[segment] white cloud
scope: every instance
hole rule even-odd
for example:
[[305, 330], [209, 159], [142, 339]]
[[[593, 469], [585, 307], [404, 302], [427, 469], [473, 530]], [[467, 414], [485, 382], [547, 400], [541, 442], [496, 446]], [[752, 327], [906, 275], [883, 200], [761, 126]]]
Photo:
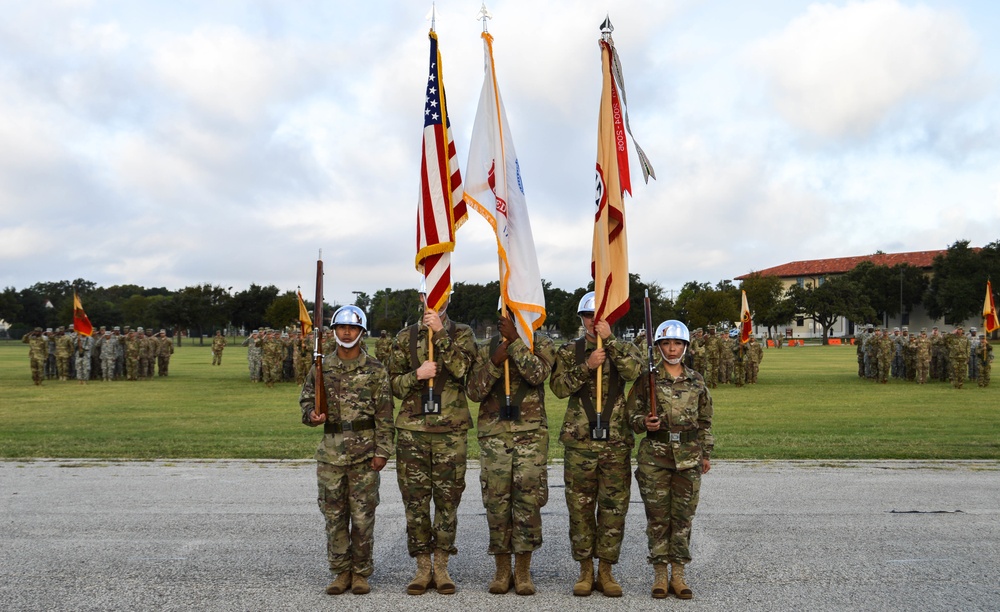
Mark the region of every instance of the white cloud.
[[845, 5], [812, 4], [803, 15], [794, 19], [777, 35], [760, 41], [751, 49], [750, 60], [765, 77], [770, 95], [779, 113], [795, 126], [824, 138], [866, 137], [892, 113], [912, 100], [922, 98], [946, 98], [967, 86], [963, 82], [977, 57], [977, 42], [966, 22], [957, 14], [920, 5], [907, 7], [896, 0], [873, 0], [866, 2], [850, 2]]

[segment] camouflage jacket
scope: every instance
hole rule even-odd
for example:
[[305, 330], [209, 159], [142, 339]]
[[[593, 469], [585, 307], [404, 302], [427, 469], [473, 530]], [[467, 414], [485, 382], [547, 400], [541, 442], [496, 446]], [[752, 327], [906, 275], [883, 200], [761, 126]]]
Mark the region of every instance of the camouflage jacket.
[[[324, 434], [314, 457], [318, 462], [341, 466], [349, 465], [368, 460], [375, 456], [389, 459], [394, 451], [393, 402], [389, 387], [387, 372], [381, 363], [362, 352], [355, 360], [343, 361], [335, 353], [324, 358], [323, 376], [328, 403], [327, 422], [332, 423], [355, 422], [372, 418], [374, 427], [336, 433], [328, 432]], [[303, 424], [313, 426], [308, 417], [315, 406], [315, 365], [308, 372], [299, 399]]]
[[142, 357], [148, 359], [156, 357], [159, 351], [159, 343], [155, 338], [148, 336], [141, 340], [141, 351]]
[[29, 358], [37, 360], [46, 360], [48, 353], [48, 341], [46, 337], [42, 335], [34, 336], [30, 332], [22, 337], [22, 342], [29, 345]]
[[222, 351], [225, 347], [227, 343], [225, 337], [220, 335], [221, 336], [215, 336], [213, 337], [211, 350], [214, 352]]
[[434, 380], [434, 392], [441, 395], [441, 415], [422, 415], [422, 406], [427, 387], [427, 381], [417, 381], [416, 370], [428, 357], [427, 337], [429, 328], [415, 324], [402, 329], [394, 340], [390, 357], [389, 374], [393, 395], [401, 400], [400, 408], [395, 424], [398, 429], [435, 433], [458, 432], [466, 431], [471, 428], [471, 419], [466, 392], [465, 380], [476, 357], [476, 347], [473, 332], [467, 325], [454, 323], [443, 314], [444, 329], [433, 336], [434, 359], [438, 366], [438, 373]]
[[[655, 374], [657, 413], [661, 420], [660, 432], [648, 434], [640, 442], [637, 459], [638, 463], [668, 468], [687, 469], [697, 467], [702, 457], [709, 458], [714, 447], [714, 438], [711, 431], [713, 404], [711, 396], [702, 376], [687, 366], [678, 378], [671, 377], [661, 366]], [[649, 376], [645, 371], [630, 391], [628, 402], [628, 414], [632, 430], [637, 433], [646, 433], [644, 419], [649, 413]], [[670, 432], [681, 433], [697, 431], [697, 438], [671, 443], [668, 438]]]
[[56, 338], [56, 346], [55, 353], [57, 357], [69, 357], [75, 352], [75, 343], [73, 338], [69, 334], [65, 334]]
[[968, 337], [952, 335], [948, 337], [950, 341], [946, 344], [949, 358], [954, 362], [963, 362], [967, 363], [970, 355], [970, 343]]
[[[642, 369], [641, 354], [634, 344], [619, 340], [612, 335], [602, 343], [607, 355], [602, 370], [602, 384], [603, 406], [602, 423], [607, 423], [609, 433], [607, 442], [590, 440], [591, 424], [581, 397], [584, 393], [593, 399], [596, 394], [597, 369], [590, 371], [585, 362], [597, 345], [584, 337], [566, 343], [558, 351], [555, 365], [550, 380], [550, 388], [558, 398], [569, 398], [559, 439], [566, 447], [597, 449], [609, 445], [633, 447], [633, 431], [628, 427], [625, 412], [625, 385], [638, 377]], [[608, 400], [612, 373], [618, 378], [616, 396]], [[585, 342], [582, 360], [578, 360], [576, 346], [581, 340]]]
[[174, 347], [171, 338], [165, 336], [165, 337], [159, 339], [159, 349], [158, 354], [159, 356], [168, 357], [174, 353]]
[[480, 438], [504, 433], [547, 429], [547, 417], [544, 406], [545, 396], [544, 383], [551, 373], [555, 359], [555, 347], [553, 342], [546, 334], [534, 333], [534, 352], [519, 337], [507, 346], [512, 404], [520, 405], [520, 419], [516, 421], [500, 420], [500, 407], [506, 403], [504, 368], [495, 366], [489, 358], [500, 342], [498, 335], [479, 346], [476, 360], [469, 376], [467, 388], [469, 399], [480, 403], [477, 425], [477, 434]]

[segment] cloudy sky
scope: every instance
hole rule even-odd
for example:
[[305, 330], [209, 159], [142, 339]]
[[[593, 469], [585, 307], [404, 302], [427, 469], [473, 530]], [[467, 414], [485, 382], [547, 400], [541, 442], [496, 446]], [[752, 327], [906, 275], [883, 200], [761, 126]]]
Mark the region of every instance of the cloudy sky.
[[[980, 246], [1000, 238], [1000, 3], [984, 0], [759, 1], [495, 0], [489, 2], [499, 84], [516, 144], [543, 277], [569, 291], [588, 282], [600, 79], [599, 26], [609, 8], [625, 76], [631, 126], [659, 176], [647, 185], [634, 173], [634, 199], [626, 201], [632, 271], [671, 290], [690, 280], [712, 283], [793, 260], [944, 248], [961, 238]], [[87, 279], [105, 286], [126, 283], [172, 288], [207, 282], [240, 290], [255, 282], [311, 292], [317, 252], [324, 250], [328, 301], [351, 302], [351, 292], [416, 286], [413, 258], [430, 1], [300, 1], [0, 0], [0, 285], [21, 289], [39, 281]], [[437, 21], [449, 107], [463, 172], [483, 73], [479, 0], [439, 0]], [[458, 235], [454, 280], [485, 283], [497, 277], [496, 247], [486, 222], [474, 214]]]

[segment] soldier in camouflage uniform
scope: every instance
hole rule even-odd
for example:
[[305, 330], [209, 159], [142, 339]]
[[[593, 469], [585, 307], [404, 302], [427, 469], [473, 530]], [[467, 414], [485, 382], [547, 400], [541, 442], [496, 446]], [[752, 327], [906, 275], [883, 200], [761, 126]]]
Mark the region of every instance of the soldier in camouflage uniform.
[[752, 384], [756, 384], [758, 379], [760, 365], [762, 361], [764, 353], [762, 346], [753, 335], [749, 340], [748, 346], [750, 357], [750, 370], [748, 383]]
[[701, 474], [710, 471], [710, 456], [715, 444], [711, 428], [713, 414], [712, 398], [700, 374], [683, 365], [682, 359], [689, 342], [688, 330], [681, 321], [669, 320], [660, 324], [654, 337], [661, 356], [655, 376], [656, 412], [651, 411], [648, 372], [637, 381], [629, 396], [628, 416], [633, 432], [646, 434], [640, 443], [635, 475], [646, 510], [649, 563], [653, 564], [655, 573], [652, 598], [665, 598], [670, 592], [682, 599], [690, 599], [694, 594], [684, 579], [684, 566], [691, 561], [689, 545], [692, 523], [699, 500]]
[[[296, 331], [292, 337], [293, 365], [297, 384], [303, 383], [311, 363], [313, 344], [311, 340], [312, 336]], [[384, 367], [385, 363], [379, 360]]]
[[[455, 542], [458, 509], [465, 486], [468, 429], [472, 426], [464, 382], [477, 355], [473, 331], [466, 325], [453, 322], [447, 317], [447, 301], [439, 313], [426, 307], [421, 323], [406, 327], [395, 337], [390, 358], [390, 380], [394, 396], [402, 401], [395, 424], [398, 432], [397, 453], [397, 476], [406, 512], [408, 552], [416, 560], [417, 570], [406, 591], [417, 596], [434, 584], [440, 594], [452, 594], [457, 589], [447, 570], [449, 556], [457, 553]], [[430, 380], [440, 408], [439, 414], [423, 414]], [[433, 343], [433, 360], [429, 359], [428, 333]], [[431, 517], [431, 500], [434, 504], [433, 525]]]
[[389, 337], [386, 330], [382, 330], [379, 338], [376, 342], [375, 349], [376, 358], [383, 363], [386, 364], [391, 354], [392, 344], [392, 338]]
[[930, 374], [931, 352], [931, 345], [928, 337], [926, 328], [922, 328], [919, 336], [915, 337], [912, 342], [914, 349], [914, 358], [916, 374], [916, 381], [920, 384], [925, 384]]
[[[641, 372], [641, 353], [634, 344], [617, 339], [606, 321], [594, 321], [595, 303], [594, 292], [588, 292], [578, 303], [578, 312], [586, 332], [584, 336], [565, 344], [559, 349], [550, 382], [551, 391], [559, 398], [569, 398], [560, 437], [565, 449], [564, 468], [565, 492], [569, 515], [570, 538], [573, 558], [580, 563], [580, 575], [573, 588], [574, 596], [588, 596], [595, 587], [609, 597], [621, 597], [622, 589], [612, 574], [612, 566], [618, 562], [631, 489], [630, 455], [634, 440], [625, 412], [625, 387], [627, 382], [635, 380]], [[591, 439], [597, 416], [608, 434], [604, 440]], [[602, 366], [602, 397], [596, 397], [597, 369]], [[598, 574], [595, 582], [593, 560], [599, 558]], [[602, 348], [596, 348], [598, 334], [603, 342]]]
[[326, 520], [327, 547], [329, 567], [335, 577], [325, 590], [330, 595], [341, 594], [349, 588], [355, 594], [365, 594], [371, 591], [367, 579], [373, 572], [373, 554], [375, 513], [379, 500], [380, 473], [393, 453], [393, 406], [387, 372], [383, 365], [363, 352], [360, 347], [367, 325], [365, 314], [355, 306], [343, 306], [333, 314], [332, 325], [338, 344], [337, 351], [325, 357], [322, 372], [327, 400], [327, 414], [316, 414], [315, 367], [308, 372], [299, 400], [303, 423], [313, 427], [324, 424], [324, 435], [316, 452], [319, 507]]
[[720, 347], [720, 338], [716, 334], [716, 326], [710, 324], [707, 328], [707, 335], [704, 340], [704, 378], [707, 385], [711, 388], [715, 388], [718, 382], [718, 378]]
[[159, 330], [159, 338], [158, 340], [159, 346], [157, 354], [158, 368], [158, 375], [165, 377], [169, 375], [169, 365], [170, 359], [175, 350], [171, 338], [166, 335], [165, 329]]
[[58, 372], [55, 355], [56, 341], [55, 333], [51, 328], [47, 328], [43, 335], [44, 335], [47, 345], [47, 351], [45, 367], [45, 377], [48, 379], [54, 379], [58, 377]]
[[76, 378], [82, 386], [90, 379], [91, 357], [94, 343], [92, 337], [81, 334], [76, 334], [75, 345]]
[[100, 341], [101, 347], [101, 367], [102, 377], [104, 381], [112, 381], [115, 377], [115, 364], [120, 346], [118, 341], [110, 331], [105, 331], [103, 337]]
[[978, 361], [976, 358], [976, 353], [979, 346], [979, 341], [976, 327], [970, 327], [968, 337], [970, 348], [968, 380], [978, 380]]
[[29, 345], [29, 362], [32, 375], [32, 379], [35, 385], [41, 385], [44, 377], [45, 364], [48, 354], [48, 340], [43, 334], [41, 327], [36, 327], [33, 331], [26, 334], [22, 337], [22, 342]]
[[250, 336], [245, 339], [242, 345], [248, 347], [247, 359], [250, 378], [251, 382], [260, 382], [261, 378], [261, 340], [259, 330], [253, 330]]
[[893, 344], [887, 330], [884, 334], [880, 328], [876, 333], [876, 341], [875, 345], [877, 369], [878, 374], [877, 381], [883, 384], [887, 383], [890, 373], [892, 360]]
[[990, 382], [991, 364], [993, 360], [993, 348], [984, 334], [979, 334], [979, 346], [976, 353], [976, 359], [979, 361], [977, 383], [979, 387], [988, 387]]
[[705, 370], [705, 354], [704, 331], [700, 328], [696, 328], [693, 333], [688, 353], [691, 360], [691, 368], [698, 372], [703, 374]]
[[156, 362], [159, 351], [159, 343], [153, 334], [152, 330], [147, 330], [142, 347], [145, 369], [143, 375], [146, 380], [152, 380], [155, 374], [155, 370]]
[[954, 388], [961, 389], [968, 373], [968, 363], [970, 351], [968, 338], [964, 334], [963, 327], [960, 325], [955, 328], [954, 332], [949, 338], [950, 343], [947, 345], [948, 351], [948, 358], [951, 365], [951, 381]]
[[139, 372], [139, 358], [141, 349], [137, 332], [130, 332], [126, 333], [125, 348], [125, 357], [127, 376], [128, 381], [134, 381], [138, 380]]
[[866, 333], [863, 327], [857, 326], [855, 333], [855, 344], [858, 367], [858, 378], [865, 378], [865, 355], [863, 346], [866, 337]]
[[63, 327], [59, 327], [56, 331], [55, 350], [57, 369], [59, 380], [64, 381], [68, 379], [69, 373], [69, 361], [75, 350], [74, 342], [70, 336], [66, 335]]
[[[263, 380], [268, 387], [273, 387], [275, 383], [281, 382], [282, 378], [282, 370], [285, 351], [285, 347], [278, 331], [272, 330], [266, 336], [262, 344], [262, 368]], [[333, 353], [335, 349], [332, 348], [323, 354]]]
[[213, 338], [211, 350], [212, 352], [212, 365], [217, 365], [221, 366], [222, 353], [226, 345], [226, 339], [222, 334], [221, 330], [217, 330]]
[[[548, 500], [547, 467], [549, 437], [544, 403], [545, 393], [544, 383], [551, 373], [555, 358], [555, 345], [545, 334], [534, 333], [532, 350], [519, 336], [511, 317], [500, 317], [497, 327], [499, 333], [481, 345], [468, 381], [468, 399], [480, 402], [477, 431], [481, 452], [481, 490], [490, 533], [488, 553], [495, 558], [496, 574], [488, 589], [490, 593], [506, 594], [512, 585], [518, 595], [532, 595], [536, 592], [530, 573], [531, 554], [542, 545], [541, 509]], [[508, 401], [520, 410], [517, 415], [505, 409]], [[505, 361], [509, 372], [509, 391], [505, 385]], [[515, 570], [511, 572], [511, 554], [515, 555]]]

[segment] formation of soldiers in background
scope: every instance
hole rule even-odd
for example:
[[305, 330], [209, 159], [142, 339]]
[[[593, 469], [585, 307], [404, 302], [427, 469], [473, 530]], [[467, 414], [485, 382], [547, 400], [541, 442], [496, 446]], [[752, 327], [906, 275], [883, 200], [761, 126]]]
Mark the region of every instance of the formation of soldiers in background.
[[[739, 343], [738, 330], [733, 329], [726, 333], [719, 334], [715, 325], [709, 325], [706, 332], [701, 328], [694, 329], [689, 348], [684, 358], [685, 365], [702, 374], [708, 387], [715, 388], [720, 384], [733, 384], [738, 387], [748, 384], [756, 384], [763, 355], [763, 347], [753, 335], [746, 344]], [[645, 332], [641, 331], [633, 342], [642, 348], [646, 345]]]
[[858, 376], [885, 384], [890, 377], [922, 384], [931, 381], [951, 382], [955, 388], [962, 388], [966, 380], [975, 380], [980, 388], [989, 386], [993, 349], [984, 334], [978, 334], [974, 326], [966, 335], [962, 326], [958, 326], [950, 333], [942, 334], [936, 325], [928, 335], [927, 328], [922, 328], [919, 335], [910, 333], [907, 327], [896, 327], [891, 332], [869, 325], [855, 335], [858, 364]]
[[[294, 329], [290, 332], [282, 332], [271, 329], [253, 330], [241, 345], [248, 348], [247, 356], [250, 380], [254, 382], [263, 382], [269, 387], [273, 387], [276, 382], [294, 382], [299, 385], [303, 385], [307, 373], [312, 363], [315, 338], [315, 332], [303, 335], [299, 329]], [[324, 333], [324, 340], [323, 354], [331, 354], [337, 349], [333, 333]]]
[[110, 330], [103, 326], [91, 336], [76, 333], [71, 325], [67, 328], [60, 327], [43, 331], [37, 328], [23, 337], [21, 341], [29, 345], [29, 355], [34, 383], [39, 386], [44, 379], [77, 380], [84, 385], [90, 380], [129, 380], [152, 379], [158, 366], [158, 376], [168, 376], [170, 356], [174, 353], [173, 343], [162, 328], [157, 335], [140, 327], [133, 331], [127, 326]]

